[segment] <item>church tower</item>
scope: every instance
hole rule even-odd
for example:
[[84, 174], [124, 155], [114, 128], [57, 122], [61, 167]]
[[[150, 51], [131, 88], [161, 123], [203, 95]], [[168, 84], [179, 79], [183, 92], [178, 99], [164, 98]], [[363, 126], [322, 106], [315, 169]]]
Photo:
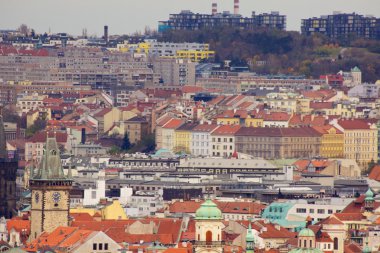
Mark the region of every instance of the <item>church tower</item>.
[[39, 165], [37, 171], [31, 170], [30, 181], [30, 188], [32, 192], [31, 219], [31, 232], [30, 239], [36, 239], [43, 231], [50, 232], [60, 226], [69, 226], [70, 197], [69, 192], [72, 186], [72, 179], [64, 175], [63, 169], [61, 164], [60, 153], [55, 137], [52, 138], [48, 136], [47, 137], [46, 143], [43, 156]]
[[215, 203], [208, 198], [204, 203], [202, 203], [199, 209], [197, 209], [195, 218], [196, 222], [195, 226], [196, 228], [196, 238], [194, 246], [194, 253], [223, 253], [222, 229], [224, 228], [222, 213]]

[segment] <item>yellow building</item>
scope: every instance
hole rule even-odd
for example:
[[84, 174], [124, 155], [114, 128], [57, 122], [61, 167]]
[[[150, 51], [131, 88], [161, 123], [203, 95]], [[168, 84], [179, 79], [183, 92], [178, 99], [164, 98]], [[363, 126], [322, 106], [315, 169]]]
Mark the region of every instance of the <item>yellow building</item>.
[[94, 114], [93, 116], [98, 122], [98, 129], [100, 134], [101, 134], [105, 133], [111, 129], [111, 128], [115, 123], [120, 121], [121, 113], [119, 109], [115, 107], [111, 108], [106, 108], [102, 109]]
[[332, 123], [333, 125], [344, 133], [344, 158], [357, 160], [356, 161], [363, 171], [368, 168], [368, 164], [372, 161], [377, 162], [378, 158], [378, 132], [377, 128], [375, 124], [368, 120], [360, 119], [348, 119], [346, 120], [342, 119], [340, 120], [334, 120]]
[[102, 220], [123, 220], [127, 219], [126, 213], [118, 200], [113, 200], [112, 204], [106, 206], [102, 209], [101, 210], [101, 214]]
[[250, 116], [250, 114], [245, 120], [245, 126], [248, 127], [263, 127], [264, 122], [263, 118], [259, 117]]
[[196, 127], [197, 125], [198, 124], [189, 123], [181, 126], [175, 130], [175, 141], [174, 152], [184, 152], [190, 154], [191, 152], [192, 133], [192, 129]]
[[74, 208], [70, 209], [70, 213], [86, 213], [92, 216], [96, 216], [94, 215], [100, 213], [102, 221], [103, 220], [124, 220], [128, 219], [128, 218], [123, 208], [118, 200], [113, 200], [112, 204], [107, 205], [103, 208], [99, 210], [90, 208]]
[[176, 56], [175, 58], [185, 59], [189, 59], [194, 62], [198, 62], [205, 59], [213, 58], [215, 55], [215, 51], [206, 50], [202, 51], [194, 50], [177, 50], [176, 52]]
[[314, 126], [313, 128], [317, 131], [322, 135], [321, 139], [320, 154], [322, 157], [331, 158], [343, 158], [344, 156], [344, 136], [343, 132], [332, 126], [328, 125], [324, 126]]

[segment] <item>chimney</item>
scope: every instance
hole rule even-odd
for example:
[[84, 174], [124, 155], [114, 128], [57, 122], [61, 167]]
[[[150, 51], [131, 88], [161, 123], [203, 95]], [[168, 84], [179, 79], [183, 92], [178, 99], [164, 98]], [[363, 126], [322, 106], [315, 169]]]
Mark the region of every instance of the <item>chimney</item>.
[[234, 15], [238, 15], [239, 13], [239, 0], [234, 0]]
[[86, 130], [87, 129], [83, 128], [81, 130], [81, 144], [85, 144], [86, 142]]
[[212, 15], [216, 15], [217, 13], [217, 3], [212, 3]]
[[106, 24], [104, 27], [104, 39], [106, 43], [107, 45], [108, 43], [108, 27]]

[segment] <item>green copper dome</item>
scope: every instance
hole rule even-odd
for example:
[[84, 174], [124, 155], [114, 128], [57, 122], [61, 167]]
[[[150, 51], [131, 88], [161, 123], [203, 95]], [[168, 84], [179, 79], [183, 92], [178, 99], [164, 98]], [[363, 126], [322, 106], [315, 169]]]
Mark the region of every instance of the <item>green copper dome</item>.
[[363, 249], [362, 253], [371, 253], [372, 252], [368, 245], [366, 245]]
[[299, 232], [298, 237], [315, 237], [315, 234], [311, 229], [305, 228], [303, 229]]
[[356, 65], [355, 67], [351, 69], [351, 72], [361, 72], [361, 71]]
[[373, 196], [374, 198], [374, 193], [372, 192], [370, 188], [369, 188], [365, 194], [365, 198], [366, 196], [365, 200], [367, 201], [371, 201], [372, 200], [373, 201], [374, 200]]
[[195, 215], [197, 220], [203, 220], [218, 219], [222, 219], [222, 213], [220, 209], [218, 208], [216, 204], [209, 199], [208, 199], [202, 204], [201, 204], [200, 208], [198, 208]]

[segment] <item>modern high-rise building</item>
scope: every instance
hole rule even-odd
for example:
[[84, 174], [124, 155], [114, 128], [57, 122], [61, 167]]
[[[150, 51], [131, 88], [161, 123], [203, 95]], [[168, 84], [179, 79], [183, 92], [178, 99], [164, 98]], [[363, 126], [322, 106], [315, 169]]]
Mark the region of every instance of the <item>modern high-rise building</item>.
[[350, 35], [354, 35], [361, 38], [376, 39], [380, 39], [380, 19], [372, 16], [365, 16], [354, 13], [350, 14], [342, 13], [334, 13], [333, 15], [329, 15], [318, 17], [320, 18], [315, 17], [307, 19], [302, 20], [301, 30], [302, 34], [307, 35], [311, 35], [317, 33], [323, 34], [331, 38], [339, 38], [346, 37]]
[[239, 0], [234, 0], [234, 12], [233, 14], [227, 11], [220, 13], [217, 12], [217, 5], [213, 4], [211, 14], [204, 14], [194, 13], [188, 10], [184, 10], [177, 14], [170, 14], [168, 21], [160, 21], [158, 31], [162, 32], [169, 29], [174, 30], [196, 30], [220, 27], [230, 27], [246, 29], [254, 29], [259, 27], [272, 28], [282, 30], [286, 29], [286, 15], [281, 15], [277, 12], [265, 13], [256, 15], [253, 11], [251, 17], [243, 17], [239, 12]]

